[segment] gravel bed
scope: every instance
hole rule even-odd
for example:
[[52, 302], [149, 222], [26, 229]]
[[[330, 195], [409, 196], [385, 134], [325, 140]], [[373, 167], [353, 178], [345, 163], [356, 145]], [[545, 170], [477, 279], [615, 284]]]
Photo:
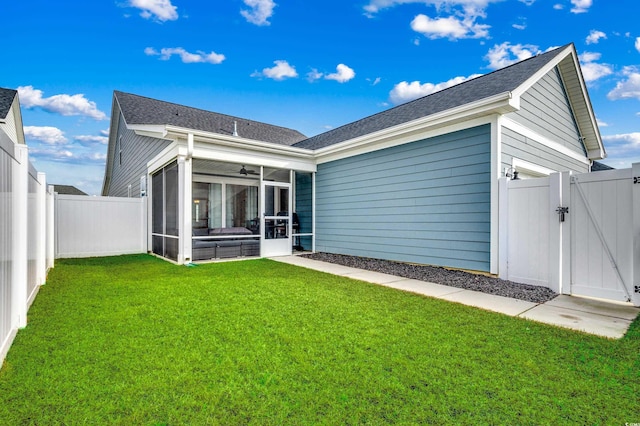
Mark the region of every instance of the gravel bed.
[[325, 253], [314, 253], [310, 254], [303, 254], [302, 256], [315, 260], [331, 263], [413, 279], [435, 283], [507, 297], [537, 303], [542, 303], [550, 300], [557, 296], [555, 292], [545, 287], [522, 284], [483, 275], [431, 266], [417, 265], [369, 258]]

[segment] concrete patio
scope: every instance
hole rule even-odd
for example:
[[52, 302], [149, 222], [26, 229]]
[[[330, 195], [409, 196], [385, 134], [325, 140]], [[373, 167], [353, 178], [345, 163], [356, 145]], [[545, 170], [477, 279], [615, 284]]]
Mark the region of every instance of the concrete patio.
[[432, 283], [318, 261], [299, 256], [272, 257], [273, 260], [294, 265], [406, 291], [476, 307], [487, 310], [556, 326], [572, 329], [599, 336], [617, 339], [623, 337], [632, 322], [640, 313], [640, 309], [627, 304], [564, 295], [560, 295], [550, 301], [540, 304]]

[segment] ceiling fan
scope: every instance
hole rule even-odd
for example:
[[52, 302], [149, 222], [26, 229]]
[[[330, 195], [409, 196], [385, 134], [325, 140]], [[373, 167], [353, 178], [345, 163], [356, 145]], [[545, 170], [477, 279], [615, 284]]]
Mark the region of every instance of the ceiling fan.
[[254, 170], [247, 170], [244, 165], [243, 165], [239, 172], [241, 176], [242, 175], [244, 176], [249, 175], [259, 175], [259, 173]]

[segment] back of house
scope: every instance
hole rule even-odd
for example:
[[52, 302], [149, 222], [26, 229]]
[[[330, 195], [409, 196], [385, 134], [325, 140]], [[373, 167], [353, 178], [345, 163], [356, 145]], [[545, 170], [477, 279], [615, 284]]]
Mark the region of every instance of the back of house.
[[560, 171], [589, 172], [593, 161], [606, 157], [574, 46], [570, 44], [310, 138], [297, 131], [115, 91], [103, 195], [150, 196], [152, 228], [149, 238], [150, 251], [181, 263], [215, 258], [251, 255], [270, 256], [290, 254], [295, 250], [320, 251], [498, 273], [498, 179], [505, 176], [532, 178]]

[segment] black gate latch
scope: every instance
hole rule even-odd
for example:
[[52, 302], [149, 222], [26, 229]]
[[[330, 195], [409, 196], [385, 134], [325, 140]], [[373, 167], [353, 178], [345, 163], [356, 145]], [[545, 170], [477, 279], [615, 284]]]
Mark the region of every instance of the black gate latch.
[[560, 222], [564, 222], [565, 220], [565, 214], [568, 214], [569, 212], [569, 207], [563, 207], [561, 206], [557, 208], [556, 211], [559, 215]]

